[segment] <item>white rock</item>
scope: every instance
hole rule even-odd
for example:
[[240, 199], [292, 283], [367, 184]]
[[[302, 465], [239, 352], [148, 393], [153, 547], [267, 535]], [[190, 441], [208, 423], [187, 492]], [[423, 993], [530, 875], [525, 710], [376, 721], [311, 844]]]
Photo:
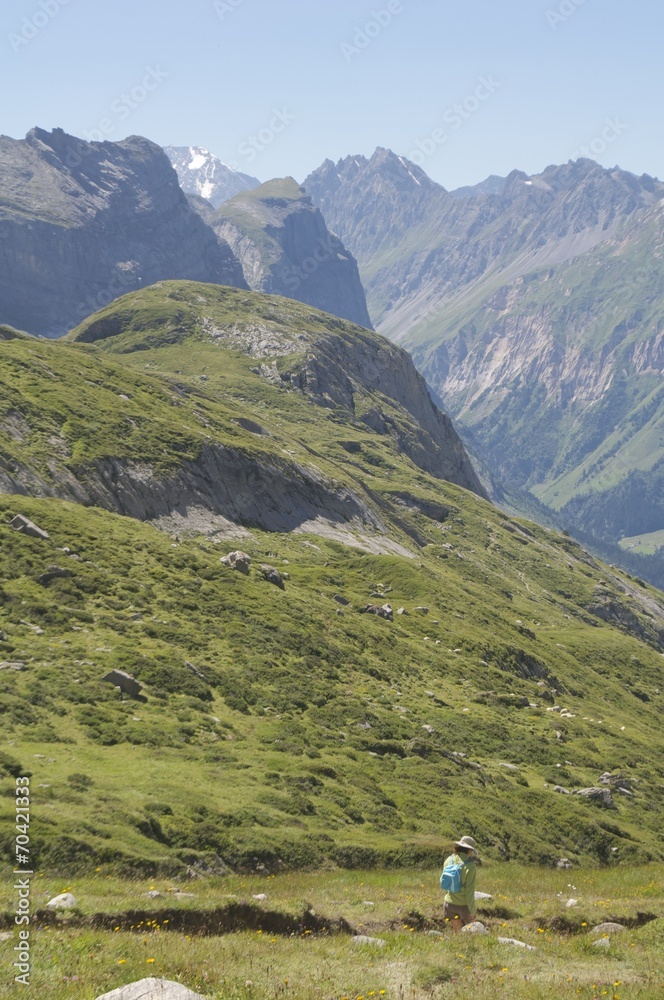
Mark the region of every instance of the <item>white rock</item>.
[[609, 937], [604, 937], [594, 942], [593, 943], [593, 947], [610, 948], [610, 941]]
[[77, 901], [74, 895], [70, 891], [59, 895], [50, 900], [46, 905], [52, 909], [72, 909], [77, 905]]
[[443, 937], [446, 935], [442, 932], [437, 930], [429, 930], [425, 931], [425, 935], [430, 936], [439, 937]]
[[372, 901], [369, 901], [365, 900], [364, 902], [363, 900], [363, 905], [368, 906], [373, 906], [376, 904]]
[[574, 898], [571, 898], [566, 901], [566, 907], [569, 908], [574, 907], [578, 905], [578, 900]]
[[475, 891], [474, 896], [475, 900], [488, 900], [492, 899], [492, 895], [484, 892]]
[[371, 937], [366, 935], [356, 935], [350, 938], [351, 943], [358, 945], [369, 945], [381, 948], [385, 947], [387, 942], [383, 939]]
[[253, 894], [252, 898], [259, 901], [263, 901], [267, 900], [267, 895], [264, 893], [261, 893], [257, 894]]
[[624, 925], [614, 922], [604, 922], [594, 927], [591, 931], [591, 933], [596, 934], [620, 933], [626, 930]]
[[499, 765], [501, 767], [507, 769], [511, 771], [517, 771], [519, 770], [518, 766], [514, 765], [510, 763], [500, 762]]
[[99, 996], [95, 1000], [205, 1000], [202, 995], [191, 990], [179, 983], [161, 979], [147, 978], [119, 988]]
[[518, 939], [499, 937], [498, 941], [503, 944], [507, 944], [518, 947], [533, 951], [536, 950], [534, 946], [528, 944], [518, 940]]
[[487, 934], [489, 933], [487, 929], [484, 924], [480, 921], [474, 921], [466, 925], [461, 928], [461, 933], [482, 934]]

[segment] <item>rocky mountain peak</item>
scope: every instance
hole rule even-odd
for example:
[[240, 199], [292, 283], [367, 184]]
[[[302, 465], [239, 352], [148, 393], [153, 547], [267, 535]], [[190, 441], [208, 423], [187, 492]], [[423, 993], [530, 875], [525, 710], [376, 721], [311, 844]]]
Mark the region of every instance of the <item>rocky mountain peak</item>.
[[242, 192], [223, 205], [209, 222], [216, 233], [229, 244], [242, 264], [245, 279], [252, 290], [282, 295], [323, 309], [327, 312], [366, 327], [372, 327], [356, 261], [339, 238], [328, 230], [325, 219], [308, 194], [291, 176], [270, 181], [251, 191]]
[[244, 190], [250, 190], [260, 185], [258, 179], [235, 169], [225, 163], [203, 146], [192, 146], [186, 147], [168, 146], [164, 149], [178, 175], [180, 185], [186, 194], [201, 197], [210, 202], [214, 208], [218, 208], [223, 202]]

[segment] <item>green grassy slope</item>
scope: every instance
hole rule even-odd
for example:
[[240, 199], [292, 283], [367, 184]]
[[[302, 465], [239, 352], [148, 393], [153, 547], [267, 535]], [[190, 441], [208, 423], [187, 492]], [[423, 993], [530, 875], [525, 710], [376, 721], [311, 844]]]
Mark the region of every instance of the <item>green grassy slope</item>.
[[[83, 484], [96, 462], [132, 462], [152, 469], [152, 484], [197, 456], [210, 440], [256, 460], [288, 463], [362, 499], [375, 521], [343, 536], [362, 550], [314, 533], [267, 532], [250, 523], [241, 539], [165, 534], [135, 519], [57, 499], [0, 494], [0, 702], [4, 739], [2, 817], [8, 819], [16, 768], [32, 771], [34, 862], [47, 869], [77, 869], [115, 861], [128, 870], [178, 872], [188, 867], [316, 865], [327, 859], [343, 866], [434, 859], [459, 828], [474, 834], [490, 856], [553, 862], [562, 855], [592, 861], [661, 857], [663, 749], [660, 728], [664, 608], [657, 592], [592, 560], [570, 538], [510, 518], [473, 493], [429, 475], [411, 461], [400, 443], [417, 432], [415, 416], [391, 396], [357, 381], [352, 408], [317, 398], [308, 383], [282, 382], [319, 343], [329, 374], [347, 349], [372, 351], [380, 338], [292, 302], [179, 282], [126, 297], [82, 326], [69, 343], [3, 342], [2, 473], [22, 479], [25, 493], [61, 490], [67, 474]], [[552, 789], [591, 787], [607, 769], [631, 778], [633, 795], [614, 794], [615, 810]], [[111, 667], [130, 671], [145, 686], [141, 700], [124, 699], [102, 678]], [[219, 558], [239, 544], [255, 561], [248, 578], [223, 566]], [[28, 538], [8, 525], [21, 512], [48, 531], [50, 540]], [[379, 434], [360, 418], [374, 410], [390, 417], [392, 431]], [[359, 611], [386, 602], [407, 612], [389, 621]], [[267, 582], [258, 568], [264, 562], [288, 574], [284, 591]], [[202, 319], [191, 303], [213, 294], [217, 312]], [[383, 376], [400, 355], [388, 344]]]

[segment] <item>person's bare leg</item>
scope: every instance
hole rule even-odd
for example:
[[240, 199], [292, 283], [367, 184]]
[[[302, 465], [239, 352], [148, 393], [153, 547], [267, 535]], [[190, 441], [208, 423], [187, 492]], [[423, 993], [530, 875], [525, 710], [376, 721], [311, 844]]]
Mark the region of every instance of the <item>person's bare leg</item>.
[[461, 918], [457, 917], [451, 920], [450, 923], [452, 929], [455, 934], [458, 934], [461, 930], [463, 926], [463, 922]]

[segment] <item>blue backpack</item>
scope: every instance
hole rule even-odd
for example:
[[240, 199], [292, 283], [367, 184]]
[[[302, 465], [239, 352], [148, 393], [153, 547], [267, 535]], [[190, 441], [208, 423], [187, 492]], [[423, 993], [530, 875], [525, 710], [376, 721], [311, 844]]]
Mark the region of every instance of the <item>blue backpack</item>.
[[454, 862], [450, 862], [446, 868], [442, 872], [440, 880], [441, 890], [452, 893], [459, 893], [462, 887], [462, 872], [464, 867], [467, 862], [458, 863]]

